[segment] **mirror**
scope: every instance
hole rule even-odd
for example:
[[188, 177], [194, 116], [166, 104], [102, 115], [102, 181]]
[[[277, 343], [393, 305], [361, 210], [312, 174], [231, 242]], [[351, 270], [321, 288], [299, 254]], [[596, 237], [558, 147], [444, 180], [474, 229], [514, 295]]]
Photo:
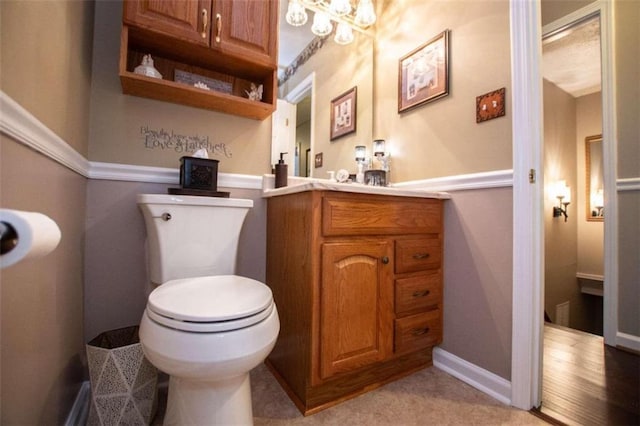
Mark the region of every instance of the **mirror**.
[[604, 215], [604, 194], [603, 190], [604, 186], [603, 174], [603, 150], [602, 135], [593, 135], [585, 138], [586, 154], [586, 194], [586, 211], [588, 221], [603, 221]]
[[[328, 171], [346, 170], [356, 174], [355, 145], [366, 145], [370, 157], [373, 139], [373, 36], [354, 31], [354, 41], [347, 45], [340, 45], [334, 42], [332, 33], [323, 40], [315, 39], [310, 30], [310, 24], [313, 19], [313, 12], [308, 11], [309, 18], [306, 26], [293, 27], [286, 22], [284, 15], [287, 9], [288, 0], [280, 0], [279, 66], [281, 70], [292, 64], [298, 55], [304, 51], [304, 61], [299, 61], [295, 70], [278, 89], [278, 108], [273, 119], [272, 160], [278, 158], [279, 152], [291, 152], [296, 154], [285, 156], [289, 165], [289, 175], [329, 178]], [[331, 101], [354, 87], [357, 87], [356, 131], [334, 140], [330, 140], [330, 112]], [[282, 128], [291, 122], [296, 122], [295, 131]], [[285, 100], [294, 105], [292, 109], [279, 100]], [[288, 118], [280, 117], [284, 113]]]

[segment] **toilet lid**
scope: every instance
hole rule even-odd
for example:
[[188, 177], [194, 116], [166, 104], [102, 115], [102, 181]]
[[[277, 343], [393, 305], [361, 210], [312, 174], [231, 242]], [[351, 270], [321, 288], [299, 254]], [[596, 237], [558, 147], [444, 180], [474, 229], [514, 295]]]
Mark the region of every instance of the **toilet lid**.
[[170, 327], [188, 331], [208, 332], [230, 330], [249, 326], [267, 317], [273, 308], [272, 291], [264, 284], [249, 278], [232, 275], [189, 278], [173, 280], [163, 284], [154, 290], [149, 296], [147, 306], [147, 313], [154, 320]]

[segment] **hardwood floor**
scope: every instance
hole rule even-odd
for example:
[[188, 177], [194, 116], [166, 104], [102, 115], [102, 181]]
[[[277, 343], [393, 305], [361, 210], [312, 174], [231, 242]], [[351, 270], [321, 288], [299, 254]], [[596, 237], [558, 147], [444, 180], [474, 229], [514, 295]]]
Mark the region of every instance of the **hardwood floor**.
[[640, 425], [640, 356], [604, 345], [602, 337], [550, 324], [544, 324], [544, 347], [542, 404], [539, 410], [541, 414], [570, 425]]

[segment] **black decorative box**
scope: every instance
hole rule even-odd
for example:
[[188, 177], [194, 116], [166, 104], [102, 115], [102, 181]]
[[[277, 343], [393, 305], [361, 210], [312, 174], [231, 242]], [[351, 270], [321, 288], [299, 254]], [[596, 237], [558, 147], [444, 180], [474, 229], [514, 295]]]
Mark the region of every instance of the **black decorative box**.
[[180, 169], [180, 184], [182, 188], [195, 189], [213, 191], [217, 191], [218, 160], [184, 156], [180, 160], [181, 164]]

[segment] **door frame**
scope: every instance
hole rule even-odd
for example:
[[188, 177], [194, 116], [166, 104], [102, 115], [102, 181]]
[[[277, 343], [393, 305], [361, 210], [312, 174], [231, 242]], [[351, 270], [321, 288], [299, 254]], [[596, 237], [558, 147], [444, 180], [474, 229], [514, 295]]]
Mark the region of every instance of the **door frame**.
[[[510, 0], [512, 97], [513, 113], [513, 165], [514, 169], [513, 196], [513, 308], [512, 333], [511, 404], [526, 411], [541, 404], [544, 289], [544, 241], [543, 200], [544, 186], [542, 162], [543, 154], [542, 52], [541, 2], [525, 0]], [[603, 151], [606, 213], [604, 223], [604, 342], [615, 346], [617, 333], [617, 291], [618, 287], [617, 254], [617, 213], [616, 164], [617, 142], [614, 79], [612, 21], [613, 13], [611, 2], [599, 0], [565, 17], [569, 23], [589, 14], [600, 13], [601, 21]], [[528, 178], [533, 173], [533, 184]]]
[[[316, 73], [312, 72], [286, 95], [284, 99], [289, 103], [296, 104], [310, 94], [311, 96], [310, 119], [310, 145], [309, 145], [312, 155], [315, 151], [315, 123], [316, 105], [315, 101], [316, 97]], [[310, 167], [309, 177], [313, 177], [313, 167]]]

